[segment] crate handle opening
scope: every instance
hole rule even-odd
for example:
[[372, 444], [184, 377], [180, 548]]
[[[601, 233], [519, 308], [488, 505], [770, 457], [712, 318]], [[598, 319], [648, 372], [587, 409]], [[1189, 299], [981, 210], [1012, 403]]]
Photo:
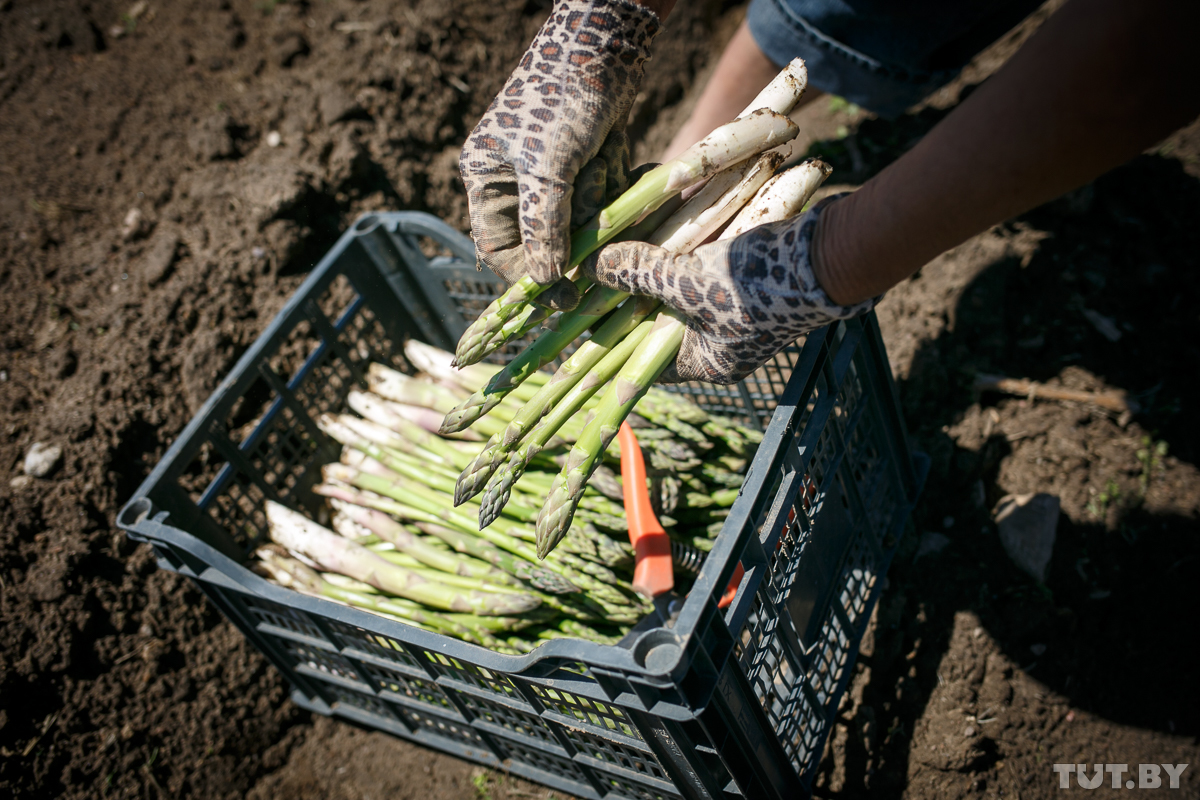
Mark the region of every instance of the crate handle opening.
[[638, 639], [634, 646], [632, 654], [635, 661], [647, 670], [664, 673], [668, 672], [676, 666], [682, 653], [682, 644], [679, 636], [663, 628], [657, 628], [647, 632]]
[[380, 221], [380, 217], [375, 214], [369, 214], [359, 219], [353, 226], [353, 230], [357, 233], [366, 233], [376, 226]]
[[117, 523], [123, 527], [131, 527], [155, 515], [155, 506], [149, 498], [143, 496], [133, 500], [124, 507]]

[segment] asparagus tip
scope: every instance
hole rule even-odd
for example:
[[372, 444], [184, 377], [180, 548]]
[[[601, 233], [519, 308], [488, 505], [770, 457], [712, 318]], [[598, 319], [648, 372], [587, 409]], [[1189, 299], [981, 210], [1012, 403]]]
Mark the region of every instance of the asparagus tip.
[[469, 500], [473, 495], [470, 490], [470, 487], [465, 484], [461, 475], [460, 478], [456, 484], [453, 499], [454, 506], [458, 507]]
[[493, 524], [500, 514], [502, 506], [498, 507], [493, 504], [481, 506], [478, 518], [479, 529], [483, 530]]

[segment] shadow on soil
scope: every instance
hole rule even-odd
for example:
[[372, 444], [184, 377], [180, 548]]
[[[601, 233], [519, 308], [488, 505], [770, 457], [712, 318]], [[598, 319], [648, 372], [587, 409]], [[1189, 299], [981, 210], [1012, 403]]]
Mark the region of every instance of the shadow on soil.
[[[907, 537], [889, 575], [872, 647], [864, 649], [857, 670], [871, 670], [854, 718], [838, 717], [853, 732], [843, 750], [844, 779], [831, 782], [828, 750], [817, 796], [900, 795], [911, 781], [914, 730], [956, 656], [951, 644], [958, 615], [969, 611], [1012, 664], [1073, 707], [1122, 725], [1184, 736], [1200, 734], [1200, 687], [1195, 660], [1183, 645], [1200, 610], [1193, 577], [1200, 558], [1195, 512], [1197, 484], [1190, 467], [1200, 454], [1200, 425], [1186, 409], [1200, 407], [1200, 346], [1195, 335], [1200, 289], [1200, 231], [1195, 224], [1200, 186], [1175, 160], [1144, 155], [1089, 185], [1010, 222], [1048, 234], [1024, 266], [1015, 258], [995, 262], [966, 287], [942, 336], [921, 345], [900, 388], [913, 446], [931, 455], [933, 466], [914, 519], [917, 535]], [[1040, 585], [1013, 565], [1001, 545], [988, 510], [1015, 485], [1062, 494], [1063, 507], [1046, 585]], [[1093, 408], [973, 393], [971, 386], [977, 372], [1045, 381], [1076, 374], [1128, 392], [1142, 409], [1125, 427]], [[893, 122], [871, 119], [845, 140], [815, 144], [809, 153], [830, 160], [841, 179], [865, 180], [913, 144], [943, 113], [928, 111]], [[948, 769], [966, 774], [986, 771], [1004, 756], [991, 728], [981, 735], [970, 758]], [[938, 532], [949, 540], [941, 553], [916, 555], [922, 532]], [[995, 422], [964, 447], [966, 420], [990, 418]], [[1169, 454], [1186, 477], [1173, 480], [1164, 464]], [[1022, 735], [1038, 737], [1042, 722], [1025, 720]], [[1090, 318], [1098, 313], [1112, 322], [1107, 334]], [[1055, 491], [1073, 482], [1080, 492]]]

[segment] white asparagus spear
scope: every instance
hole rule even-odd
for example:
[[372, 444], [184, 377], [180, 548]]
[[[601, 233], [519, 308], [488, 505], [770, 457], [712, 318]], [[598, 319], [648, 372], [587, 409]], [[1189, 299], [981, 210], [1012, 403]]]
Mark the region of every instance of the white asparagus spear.
[[[409, 422], [430, 433], [437, 433], [444, 418], [444, 414], [431, 409], [386, 401], [377, 401], [387, 405], [378, 407], [387, 409], [400, 419]], [[481, 441], [485, 438], [477, 432], [469, 429], [453, 434], [447, 434], [448, 437], [473, 441]], [[375, 422], [379, 422], [383, 415], [371, 419]], [[358, 408], [354, 408], [360, 413], [365, 413]]]
[[808, 77], [805, 62], [800, 58], [795, 58], [769, 83], [739, 115], [744, 116], [757, 109], [768, 108], [780, 114], [787, 115], [793, 110], [806, 88]]
[[334, 515], [331, 521], [332, 529], [337, 533], [345, 538], [357, 542], [363, 539], [370, 539], [374, 534], [364, 526], [354, 521], [344, 513], [340, 511]]
[[759, 109], [714, 131], [687, 151], [672, 165], [664, 192], [671, 194], [714, 174], [726, 166], [756, 155], [793, 139], [799, 132], [798, 126], [787, 117], [769, 109]]
[[[451, 366], [454, 358], [453, 354], [411, 338], [404, 345], [405, 355], [416, 368], [439, 380], [448, 380], [470, 392], [485, 384], [497, 371], [496, 367], [489, 365], [469, 365], [456, 369]], [[372, 364], [369, 369], [383, 371]]]
[[682, 208], [657, 230], [650, 241], [675, 253], [691, 252], [744, 207], [773, 175], [775, 170], [784, 161], [780, 153], [770, 152], [762, 155], [752, 164], [744, 163], [716, 176]]
[[[342, 444], [350, 444], [365, 438], [379, 445], [399, 449], [411, 448], [411, 443], [385, 423], [373, 417], [361, 418], [349, 414], [333, 415], [323, 414], [318, 419], [318, 425], [322, 431]], [[351, 401], [351, 407], [363, 414]], [[356, 393], [351, 392], [351, 398]]]
[[[756, 110], [765, 109], [784, 115], [789, 115], [798, 103], [807, 87], [807, 70], [803, 59], [797, 58], [791, 61], [754, 99], [738, 116], [739, 119]], [[695, 198], [705, 184], [701, 182], [688, 188], [681, 193], [685, 200]], [[794, 141], [785, 146], [781, 146], [777, 149], [790, 159], [791, 149], [795, 145]], [[714, 177], [710, 182], [718, 178]]]
[[[340, 415], [332, 420], [351, 430], [354, 434], [380, 445], [394, 448], [407, 453], [429, 442], [423, 439], [414, 441], [415, 437], [409, 433], [414, 424], [418, 429], [428, 432], [428, 428], [419, 422], [414, 423], [407, 411], [413, 407], [390, 402], [371, 394], [353, 391], [347, 396], [347, 402], [351, 409], [361, 415], [362, 419], [349, 415]], [[349, 442], [331, 430], [327, 432], [344, 444]], [[437, 456], [443, 456], [441, 452], [424, 447], [421, 452], [432, 452]], [[430, 447], [436, 447], [436, 443], [430, 443]]]
[[384, 591], [439, 609], [489, 615], [518, 614], [538, 606], [541, 602], [536, 596], [525, 594], [509, 594], [465, 590], [427, 579], [419, 574], [390, 563], [369, 550], [313, 522], [303, 515], [272, 501], [266, 501], [269, 538], [287, 549], [306, 556], [326, 571], [335, 572], [363, 581]]
[[817, 159], [809, 159], [804, 162], [776, 176], [766, 183], [720, 235], [720, 239], [732, 238], [754, 227], [787, 219], [799, 213], [819, 186], [832, 171], [830, 166]]

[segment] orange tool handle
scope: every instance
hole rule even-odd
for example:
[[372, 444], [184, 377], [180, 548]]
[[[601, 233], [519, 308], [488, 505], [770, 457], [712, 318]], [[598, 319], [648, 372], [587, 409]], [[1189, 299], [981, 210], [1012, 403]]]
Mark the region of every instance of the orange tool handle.
[[674, 588], [670, 540], [653, 511], [647, 487], [644, 459], [635, 435], [628, 422], [623, 422], [617, 435], [621, 449], [621, 469], [624, 505], [627, 519], [629, 539], [635, 554], [635, 568], [632, 586], [639, 594], [651, 598]]
[[[726, 590], [718, 602], [718, 607], [722, 609], [727, 608], [732, 602], [735, 597], [745, 572], [743, 565], [739, 562], [733, 574], [731, 581]], [[795, 523], [796, 514], [794, 506], [789, 512], [788, 519], [783, 529], [785, 535], [791, 525]], [[815, 486], [810, 486], [805, 495], [804, 501], [806, 509], [810, 502], [810, 498], [815, 495]], [[782, 546], [784, 537], [782, 534], [776, 546], [777, 552]]]
[[735, 597], [745, 572], [743, 565], [740, 561], [736, 567], [730, 582], [725, 591], [718, 602], [719, 609], [725, 609], [731, 604]]

